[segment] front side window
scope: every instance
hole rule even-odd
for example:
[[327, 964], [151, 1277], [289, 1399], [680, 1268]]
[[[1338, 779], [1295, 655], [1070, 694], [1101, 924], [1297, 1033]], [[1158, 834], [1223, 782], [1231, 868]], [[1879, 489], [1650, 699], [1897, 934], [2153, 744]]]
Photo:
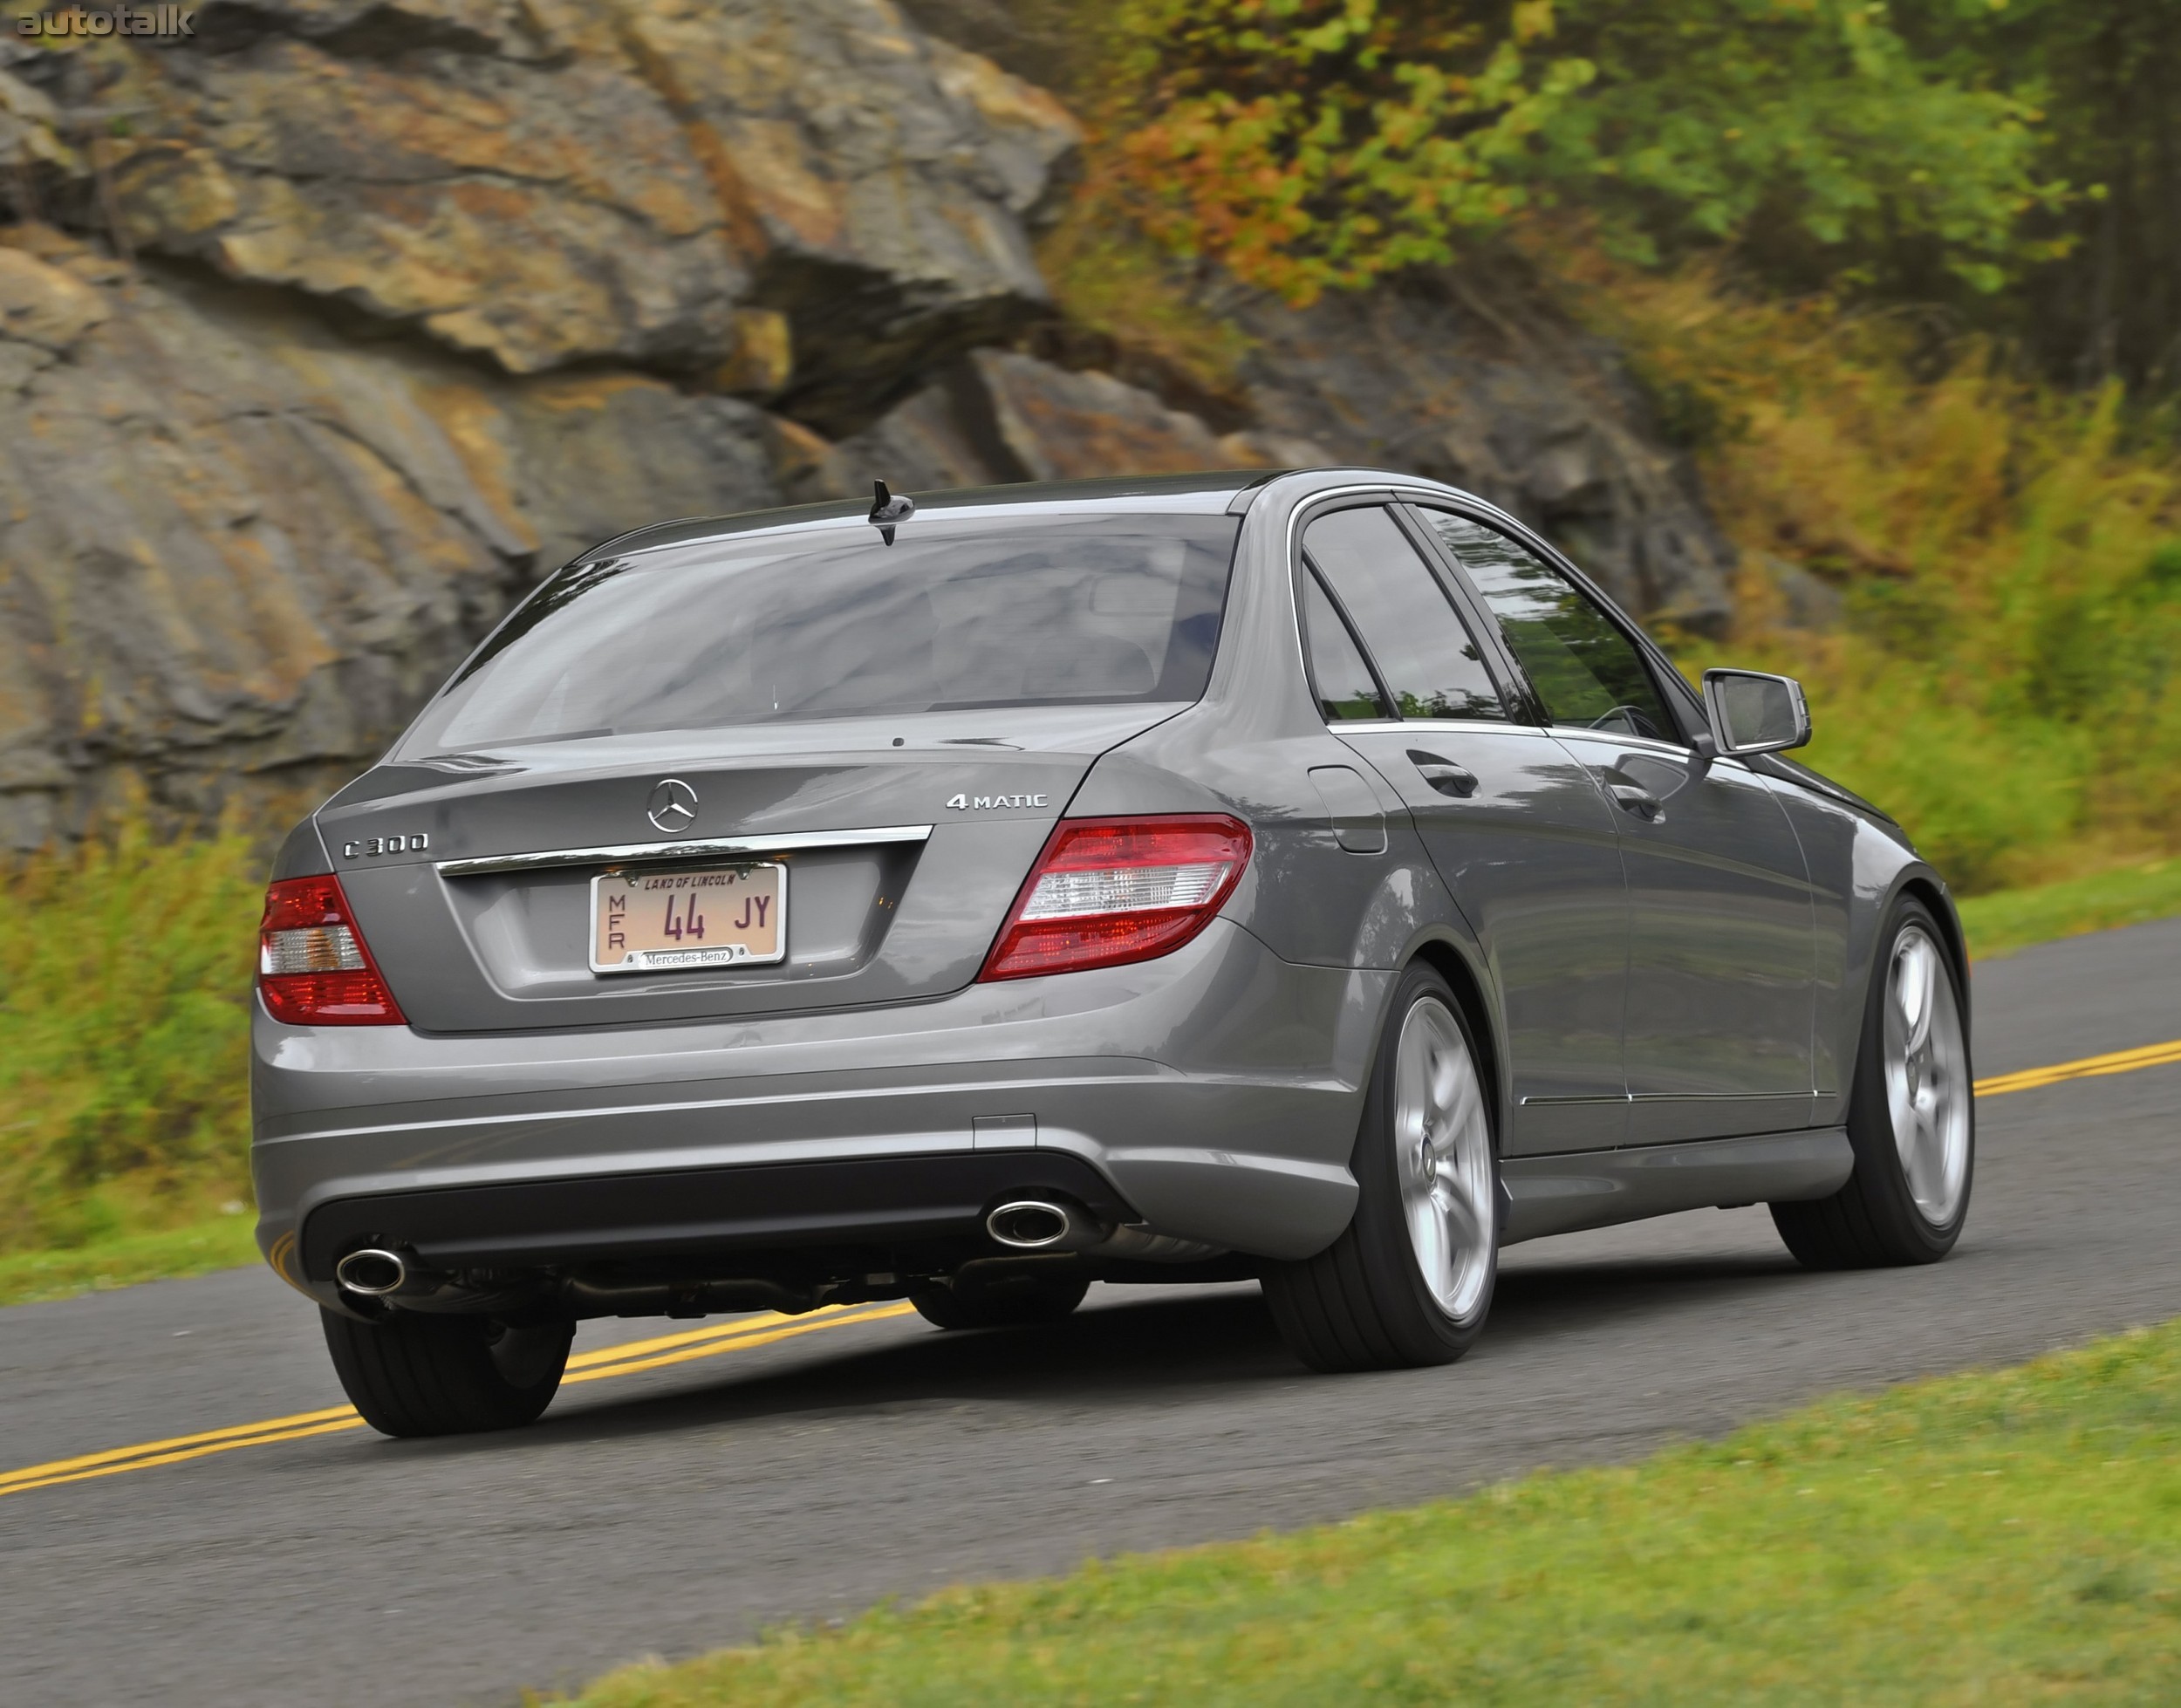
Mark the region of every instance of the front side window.
[[1638, 648], [1594, 600], [1555, 569], [1494, 529], [1453, 512], [1430, 510], [1420, 513], [1458, 560], [1495, 618], [1553, 723], [1672, 741], [1681, 738]]
[[1303, 534], [1303, 551], [1352, 623], [1403, 719], [1506, 720], [1506, 711], [1478, 648], [1439, 580], [1389, 514], [1379, 507], [1337, 511], [1312, 521]]
[[521, 742], [987, 707], [1194, 700], [1204, 693], [1219, 632], [1239, 522], [1228, 516], [1132, 515], [949, 522], [942, 513], [903, 525], [892, 546], [865, 525], [776, 530], [581, 565], [547, 582], [421, 716], [398, 751], [403, 758]]

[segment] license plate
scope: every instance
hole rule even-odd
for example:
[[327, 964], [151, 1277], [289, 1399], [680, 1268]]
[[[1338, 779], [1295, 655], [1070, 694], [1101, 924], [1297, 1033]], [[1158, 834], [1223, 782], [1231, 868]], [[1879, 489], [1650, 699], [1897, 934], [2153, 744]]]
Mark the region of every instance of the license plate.
[[590, 967], [596, 973], [673, 970], [781, 961], [785, 954], [786, 868], [779, 864], [757, 864], [696, 871], [608, 872], [592, 879]]

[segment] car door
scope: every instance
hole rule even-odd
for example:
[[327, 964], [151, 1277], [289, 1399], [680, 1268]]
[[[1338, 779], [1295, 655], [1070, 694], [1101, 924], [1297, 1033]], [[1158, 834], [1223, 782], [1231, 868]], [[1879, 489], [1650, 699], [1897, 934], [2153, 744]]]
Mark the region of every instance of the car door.
[[1612, 812], [1583, 769], [1542, 729], [1511, 720], [1506, 696], [1456, 606], [1457, 591], [1384, 504], [1364, 504], [1319, 514], [1304, 529], [1298, 594], [1316, 692], [1329, 728], [1398, 792], [1485, 953], [1501, 1001], [1513, 1116], [1502, 1145], [1510, 1155], [1609, 1147], [1624, 1142], [1627, 1109], [1621, 1043], [1628, 927], [1627, 898]]
[[1613, 804], [1629, 886], [1631, 929], [1624, 1062], [1631, 1102], [1628, 1143], [1644, 1144], [1785, 1130], [1808, 1124], [1813, 1111], [1812, 1047], [1816, 946], [1812, 892], [1802, 851], [1788, 816], [1764, 778], [1731, 757], [1696, 766], [1676, 712], [1655, 677], [1644, 649], [1600, 599], [1507, 533], [1450, 510], [1419, 511], [1490, 612], [1560, 744], [1583, 766]]

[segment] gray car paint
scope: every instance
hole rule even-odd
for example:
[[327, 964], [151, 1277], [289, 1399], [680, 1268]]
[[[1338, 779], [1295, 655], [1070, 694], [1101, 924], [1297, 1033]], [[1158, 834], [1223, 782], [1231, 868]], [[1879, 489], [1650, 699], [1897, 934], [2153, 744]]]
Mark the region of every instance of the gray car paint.
[[[464, 915], [435, 866], [472, 834], [427, 815], [471, 789], [509, 798], [501, 841], [538, 848], [651, 840], [640, 804], [656, 778], [691, 769], [654, 743], [619, 773], [543, 754], [468, 776], [371, 775], [290, 837], [277, 875], [338, 870], [400, 999], [448, 1026], [307, 1028], [256, 1016], [252, 1071], [261, 1244], [293, 1282], [292, 1233], [311, 1206], [342, 1193], [769, 1158], [887, 1154], [975, 1145], [977, 1116], [1035, 1117], [1036, 1144], [1072, 1151], [1103, 1168], [1152, 1230], [1272, 1259], [1302, 1256], [1337, 1237], [1355, 1198], [1348, 1165], [1365, 1079], [1398, 968], [1427, 953], [1472, 996], [1497, 1076], [1514, 1214], [1509, 1238], [1720, 1201], [1821, 1195], [1846, 1178], [1849, 1157], [1836, 1128], [1883, 912], [1913, 885], [1957, 933], [1943, 885], [1880, 815], [1760, 766], [1810, 864], [1807, 905], [1838, 928], [1806, 938], [1815, 984], [1815, 1130], [1733, 1142], [1528, 1155], [1514, 1089], [1551, 1068], [1508, 1019], [1504, 917], [1457, 861], [1434, 861], [1401, 770], [1325, 728], [1310, 694], [1294, 605], [1294, 519], [1329, 495], [1396, 494], [1475, 510], [1565, 567], [1544, 543], [1466, 494], [1380, 471], [1337, 470], [1090, 490], [1050, 488], [925, 501], [972, 506], [1233, 509], [1243, 516], [1221, 639], [1204, 698], [1184, 709], [1125, 707], [1105, 724], [1041, 734], [1029, 714], [985, 714], [993, 728], [909, 731], [900, 719], [821, 750], [773, 730], [706, 775], [755, 817], [792, 832], [938, 820], [906, 804], [954, 780], [996, 794], [1049, 778], [1047, 809], [995, 816], [966, 837], [922, 844], [905, 878], [861, 853], [839, 877], [838, 953], [739, 980], [630, 980], [615, 996], [549, 978], [526, 989], [519, 955], [479, 949], [481, 906]], [[969, 983], [999, 916], [1056, 814], [1220, 810], [1250, 823], [1256, 852], [1218, 921], [1182, 951], [1137, 966], [986, 985]], [[1356, 847], [1354, 796], [1338, 823], [1312, 770], [1346, 767], [1378, 796], [1385, 847]], [[391, 834], [432, 833], [428, 859], [371, 860], [344, 852], [366, 821]], [[1603, 865], [1586, 857], [1577, 906], [1610, 912]], [[565, 796], [533, 821], [516, 799], [549, 774]], [[877, 934], [848, 929], [883, 897], [900, 910]], [[1580, 1068], [1614, 1117], [1610, 1069]], [[717, 531], [789, 523], [758, 518], [709, 523]], [[674, 543], [702, 537], [706, 523], [663, 529]]]
[[[898, 1001], [954, 990], [970, 981], [1022, 876], [1097, 755], [1180, 708], [1159, 706], [1037, 707], [515, 746], [450, 761], [386, 764], [329, 803], [317, 818], [363, 931], [412, 1023], [436, 1033], [653, 1021]], [[483, 857], [663, 839], [644, 817], [646, 796], [667, 775], [694, 789], [698, 815], [679, 835], [776, 837], [865, 826], [930, 827], [928, 840], [790, 852], [790, 955], [782, 965], [595, 977], [585, 956], [591, 869], [450, 876], [444, 865]], [[970, 810], [946, 806], [962, 795], [1027, 803]], [[391, 839], [405, 848], [390, 857], [368, 851]]]
[[[1501, 1149], [1508, 1156], [1610, 1148], [1628, 1142], [1623, 1035], [1629, 911], [1622, 861], [1610, 811], [1579, 764], [1542, 729], [1450, 721], [1391, 727], [1343, 726], [1339, 735], [1399, 789], [1484, 958], [1507, 1033], [1511, 1117]], [[1443, 796], [1425, 781], [1411, 752], [1427, 752], [1462, 766], [1479, 780], [1475, 791], [1463, 798]]]
[[1659, 805], [1646, 816], [1617, 809], [1617, 828], [1629, 886], [1630, 942], [1624, 1048], [1631, 1144], [1800, 1129], [1812, 1116], [1811, 1037], [1814, 1013], [1814, 917], [1803, 853], [1785, 812], [1763, 782], [1736, 759], [1719, 759], [1700, 776], [1691, 775], [1685, 749], [1631, 737], [1559, 728], [1554, 737], [1604, 785], [1637, 786]]

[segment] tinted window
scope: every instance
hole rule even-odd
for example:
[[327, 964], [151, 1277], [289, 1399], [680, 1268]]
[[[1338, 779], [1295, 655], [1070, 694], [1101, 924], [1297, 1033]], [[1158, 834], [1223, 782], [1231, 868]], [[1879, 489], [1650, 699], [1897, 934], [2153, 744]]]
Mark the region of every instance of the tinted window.
[[1303, 550], [1350, 617], [1404, 718], [1505, 719], [1499, 695], [1475, 646], [1436, 577], [1384, 509], [1342, 510], [1313, 522], [1305, 531]]
[[1304, 614], [1312, 670], [1323, 714], [1327, 721], [1384, 719], [1389, 716], [1367, 665], [1315, 573], [1303, 575]]
[[1203, 693], [1219, 631], [1238, 521], [1224, 516], [1122, 516], [949, 523], [941, 516], [911, 521], [891, 548], [867, 525], [781, 531], [588, 564], [549, 581], [424, 714], [401, 748], [405, 755], [530, 741], [989, 707], [1194, 700]]
[[1496, 619], [1553, 722], [1678, 741], [1678, 730], [1634, 642], [1584, 593], [1555, 569], [1499, 532], [1452, 512], [1427, 511], [1425, 517], [1459, 560]]

